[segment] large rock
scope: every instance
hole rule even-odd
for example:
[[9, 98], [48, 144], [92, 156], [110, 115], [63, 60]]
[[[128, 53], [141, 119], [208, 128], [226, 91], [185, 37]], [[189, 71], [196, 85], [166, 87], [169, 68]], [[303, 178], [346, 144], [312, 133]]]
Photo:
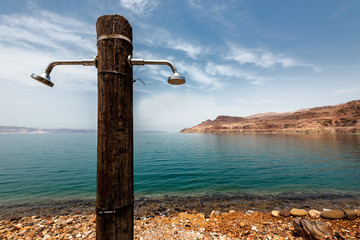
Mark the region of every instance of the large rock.
[[305, 239], [310, 240], [325, 239], [332, 238], [334, 235], [332, 230], [327, 223], [319, 221], [312, 222], [311, 220], [305, 219], [294, 219], [293, 224], [295, 233], [299, 236], [303, 237]]
[[305, 216], [307, 215], [307, 211], [303, 209], [294, 209], [296, 208], [290, 210], [290, 214], [294, 216], [298, 216], [302, 217], [300, 216]]
[[344, 209], [345, 216], [346, 214], [346, 219], [351, 220], [355, 220], [357, 217], [357, 212], [354, 210], [346, 209], [345, 211]]
[[321, 217], [328, 219], [341, 219], [345, 218], [345, 214], [344, 211], [340, 210], [332, 210], [328, 211], [325, 211], [321, 212]]

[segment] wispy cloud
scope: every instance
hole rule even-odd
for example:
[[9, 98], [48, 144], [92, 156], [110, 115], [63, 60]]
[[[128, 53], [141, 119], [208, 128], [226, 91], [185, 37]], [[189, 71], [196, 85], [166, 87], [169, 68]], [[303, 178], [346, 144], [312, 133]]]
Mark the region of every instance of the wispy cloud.
[[[34, 85], [29, 76], [31, 72], [43, 71], [48, 63], [54, 60], [88, 58], [93, 57], [96, 53], [96, 43], [95, 28], [75, 19], [64, 16], [47, 11], [39, 10], [38, 15], [0, 15], [0, 50], [2, 54], [0, 61], [1, 66], [7, 66], [3, 74], [2, 72], [3, 79], [18, 81], [27, 84]], [[92, 81], [97, 78], [95, 73], [93, 78], [84, 73], [77, 75], [73, 75], [74, 69], [70, 68], [61, 70], [67, 75], [66, 79], [69, 80], [69, 87], [72, 86], [78, 89], [95, 90]]]
[[160, 1], [154, 0], [120, 0], [119, 2], [122, 7], [127, 9], [137, 15], [142, 15], [142, 16], [146, 15], [150, 15], [153, 10], [158, 6], [159, 2]]
[[70, 51], [66, 49], [70, 45], [85, 51], [95, 51], [95, 28], [87, 25], [74, 19], [63, 16], [46, 11], [39, 10], [39, 14], [33, 16], [31, 15], [4, 15], [0, 16], [0, 37], [3, 43], [25, 47], [39, 48], [40, 47], [52, 48], [53, 50]]
[[343, 15], [348, 8], [348, 6], [342, 6], [338, 8], [336, 12], [336, 14], [335, 12], [332, 16], [331, 14], [331, 18], [338, 18]]
[[247, 72], [229, 65], [223, 65], [212, 63], [208, 63], [206, 67], [206, 72], [213, 76], [215, 76], [220, 79], [230, 78], [234, 78], [240, 81], [244, 79], [248, 81], [252, 84], [258, 85], [262, 84], [268, 80], [268, 78], [262, 77], [250, 72]]
[[261, 68], [274, 68], [278, 67], [282, 68], [303, 67], [310, 68], [314, 71], [318, 72], [322, 70], [313, 64], [304, 63], [294, 58], [283, 55], [285, 54], [274, 53], [268, 50], [260, 48], [245, 48], [241, 46], [229, 43], [229, 51], [225, 58], [226, 59], [235, 61], [242, 65], [251, 64]]
[[207, 0], [206, 1], [200, 0], [188, 0], [189, 5], [194, 8], [205, 10], [209, 12], [218, 12], [226, 9], [231, 8], [231, 1], [225, 2], [223, 2], [215, 1], [210, 4], [208, 3], [211, 1]]
[[190, 57], [194, 59], [197, 59], [199, 55], [207, 51], [201, 45], [188, 39], [183, 39], [182, 37], [163, 28], [162, 28], [141, 22], [142, 23], [137, 23], [137, 25], [141, 31], [140, 38], [136, 37], [135, 41], [141, 43], [149, 45], [149, 46], [162, 47], [170, 49], [177, 50], [181, 51], [185, 53]]
[[233, 60], [241, 64], [253, 64], [260, 67], [265, 68], [270, 68], [279, 65], [286, 68], [295, 66], [297, 65], [295, 60], [289, 57], [286, 57], [280, 54], [274, 54], [267, 50], [263, 49], [247, 49], [233, 44], [229, 44], [230, 51], [226, 58], [226, 59]]
[[202, 90], [209, 91], [215, 90], [222, 87], [221, 79], [214, 75], [210, 74], [206, 70], [202, 65], [194, 63], [190, 64], [189, 63], [179, 62], [178, 64], [181, 71], [182, 73], [186, 75], [188, 83], [191, 84], [192, 81], [196, 83], [197, 83], [197, 88]]

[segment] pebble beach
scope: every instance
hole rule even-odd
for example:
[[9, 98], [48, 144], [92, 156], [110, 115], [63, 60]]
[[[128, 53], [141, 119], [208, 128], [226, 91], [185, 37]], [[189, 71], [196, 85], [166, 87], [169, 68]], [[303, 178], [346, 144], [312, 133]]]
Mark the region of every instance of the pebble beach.
[[[323, 222], [332, 233], [327, 239], [360, 239], [360, 221], [359, 217], [360, 201], [359, 196], [315, 195], [288, 194], [262, 196], [250, 195], [220, 195], [192, 196], [165, 196], [160, 198], [142, 197], [136, 199], [134, 209], [134, 231], [135, 239], [310, 239], [303, 235], [294, 222], [307, 219], [308, 223]], [[94, 201], [81, 201], [55, 202], [42, 205], [0, 206], [0, 239], [95, 239], [95, 224]], [[356, 214], [350, 219], [345, 215], [335, 218], [325, 218], [319, 215], [312, 215], [313, 210], [320, 213], [324, 211], [337, 210], [342, 213], [346, 209], [350, 209]], [[300, 210], [295, 214], [294, 209]]]

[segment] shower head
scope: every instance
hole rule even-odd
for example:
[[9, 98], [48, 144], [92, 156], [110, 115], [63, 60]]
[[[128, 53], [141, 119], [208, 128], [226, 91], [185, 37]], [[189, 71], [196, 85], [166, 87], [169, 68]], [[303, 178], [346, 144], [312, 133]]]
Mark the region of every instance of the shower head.
[[180, 75], [179, 74], [175, 66], [171, 61], [165, 60], [151, 60], [137, 59], [133, 59], [131, 55], [129, 55], [128, 58], [128, 63], [130, 66], [137, 65], [167, 65], [172, 69], [173, 73], [173, 75], [169, 76], [168, 79], [168, 83], [174, 85], [181, 85], [185, 83], [185, 77], [184, 77]]
[[181, 85], [185, 83], [185, 77], [184, 77], [180, 75], [178, 74], [180, 73], [175, 72], [174, 74], [168, 77], [168, 83], [174, 85]]
[[51, 82], [50, 78], [50, 74], [53, 68], [58, 65], [76, 65], [91, 66], [95, 66], [95, 58], [93, 59], [73, 60], [65, 60], [52, 62], [49, 64], [48, 65], [44, 73], [43, 73], [39, 75], [33, 73], [31, 76], [34, 79], [50, 87], [53, 87], [54, 83]]
[[50, 87], [53, 87], [54, 83], [52, 83], [50, 79], [50, 75], [46, 74], [47, 73], [43, 73], [39, 75], [33, 73], [32, 72], [31, 77], [34, 79]]

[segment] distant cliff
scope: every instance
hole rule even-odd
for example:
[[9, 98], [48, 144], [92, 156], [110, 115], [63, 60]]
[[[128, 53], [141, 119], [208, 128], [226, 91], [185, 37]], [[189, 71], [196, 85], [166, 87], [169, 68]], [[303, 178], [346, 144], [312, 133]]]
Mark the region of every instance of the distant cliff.
[[264, 133], [301, 133], [305, 134], [318, 133], [343, 133], [360, 134], [360, 100], [356, 100], [347, 103], [334, 106], [328, 106], [299, 110], [295, 112], [285, 113], [272, 113], [258, 114], [247, 117], [218, 116], [215, 120], [207, 120], [194, 127], [186, 128], [181, 131], [183, 133], [255, 133], [259, 132]]
[[54, 129], [36, 128], [32, 128], [13, 126], [0, 126], [0, 134], [39, 134], [58, 133], [81, 133], [96, 132], [96, 130], [88, 129], [69, 129], [65, 128], [59, 129]]

